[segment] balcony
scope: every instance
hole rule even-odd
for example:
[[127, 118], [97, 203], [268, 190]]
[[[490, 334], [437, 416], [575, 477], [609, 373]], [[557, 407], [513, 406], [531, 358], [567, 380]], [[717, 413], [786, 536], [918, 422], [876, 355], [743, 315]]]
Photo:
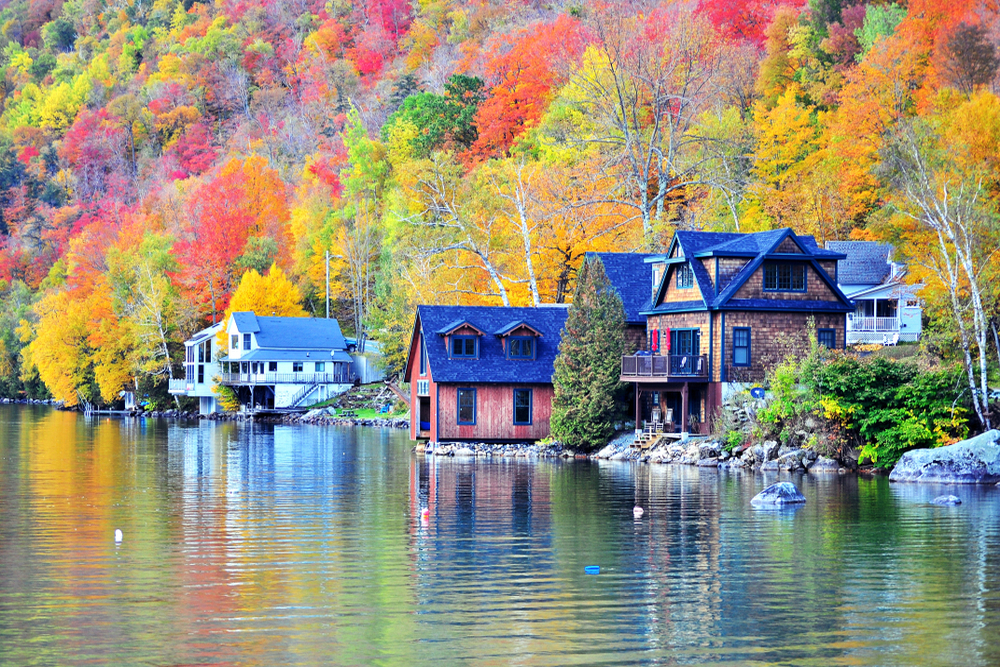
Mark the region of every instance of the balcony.
[[848, 332], [879, 333], [895, 333], [899, 331], [899, 317], [884, 317], [860, 316], [848, 314]]
[[627, 382], [672, 381], [707, 380], [708, 376], [707, 356], [703, 355], [673, 355], [667, 356], [634, 355], [622, 357], [620, 381]]
[[194, 383], [188, 383], [185, 378], [180, 378], [178, 379], [170, 379], [168, 385], [168, 392], [173, 393], [182, 394], [194, 389]]
[[285, 384], [353, 384], [353, 374], [349, 372], [337, 373], [302, 373], [219, 373], [217, 377], [218, 383], [224, 385], [262, 385]]

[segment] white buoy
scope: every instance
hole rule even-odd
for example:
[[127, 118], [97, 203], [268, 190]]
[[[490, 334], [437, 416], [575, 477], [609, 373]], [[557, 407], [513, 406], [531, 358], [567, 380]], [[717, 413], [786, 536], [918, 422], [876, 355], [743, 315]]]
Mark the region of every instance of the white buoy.
[[118, 543], [122, 542], [123, 538], [123, 533], [121, 529], [116, 529], [115, 532], [115, 542]]
[[640, 518], [643, 516], [644, 512], [643, 508], [639, 507], [640, 506], [635, 506], [633, 510], [633, 514], [635, 518]]

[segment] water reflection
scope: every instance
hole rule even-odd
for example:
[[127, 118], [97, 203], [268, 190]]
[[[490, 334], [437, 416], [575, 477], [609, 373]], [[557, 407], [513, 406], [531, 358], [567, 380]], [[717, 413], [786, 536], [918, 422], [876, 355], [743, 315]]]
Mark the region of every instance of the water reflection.
[[[510, 664], [767, 664], [990, 665], [1000, 663], [997, 489], [891, 486], [883, 479], [793, 477], [809, 501], [793, 513], [755, 512], [748, 501], [774, 478], [746, 473], [612, 463], [443, 459], [414, 455], [402, 433], [371, 430], [152, 421], [88, 420], [47, 409], [0, 407], [0, 663], [5, 664]], [[946, 490], [964, 499], [960, 507], [934, 507], [928, 501]], [[585, 565], [601, 565], [600, 576], [585, 575]], [[631, 515], [636, 503], [646, 509], [641, 521]], [[116, 527], [125, 533], [121, 545], [113, 543]]]

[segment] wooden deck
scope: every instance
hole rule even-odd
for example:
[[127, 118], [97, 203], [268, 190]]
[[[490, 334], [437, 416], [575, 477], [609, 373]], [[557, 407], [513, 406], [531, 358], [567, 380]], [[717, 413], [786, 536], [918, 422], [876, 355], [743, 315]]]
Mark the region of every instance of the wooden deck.
[[672, 382], [707, 381], [708, 377], [707, 355], [672, 355], [668, 356], [644, 355], [622, 356], [620, 380], [624, 382]]

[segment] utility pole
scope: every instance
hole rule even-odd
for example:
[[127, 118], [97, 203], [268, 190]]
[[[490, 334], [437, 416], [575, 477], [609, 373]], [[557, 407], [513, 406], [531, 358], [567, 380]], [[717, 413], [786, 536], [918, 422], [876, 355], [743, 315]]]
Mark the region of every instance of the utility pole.
[[325, 250], [326, 288], [326, 318], [329, 319], [330, 303], [329, 269], [329, 250]]

